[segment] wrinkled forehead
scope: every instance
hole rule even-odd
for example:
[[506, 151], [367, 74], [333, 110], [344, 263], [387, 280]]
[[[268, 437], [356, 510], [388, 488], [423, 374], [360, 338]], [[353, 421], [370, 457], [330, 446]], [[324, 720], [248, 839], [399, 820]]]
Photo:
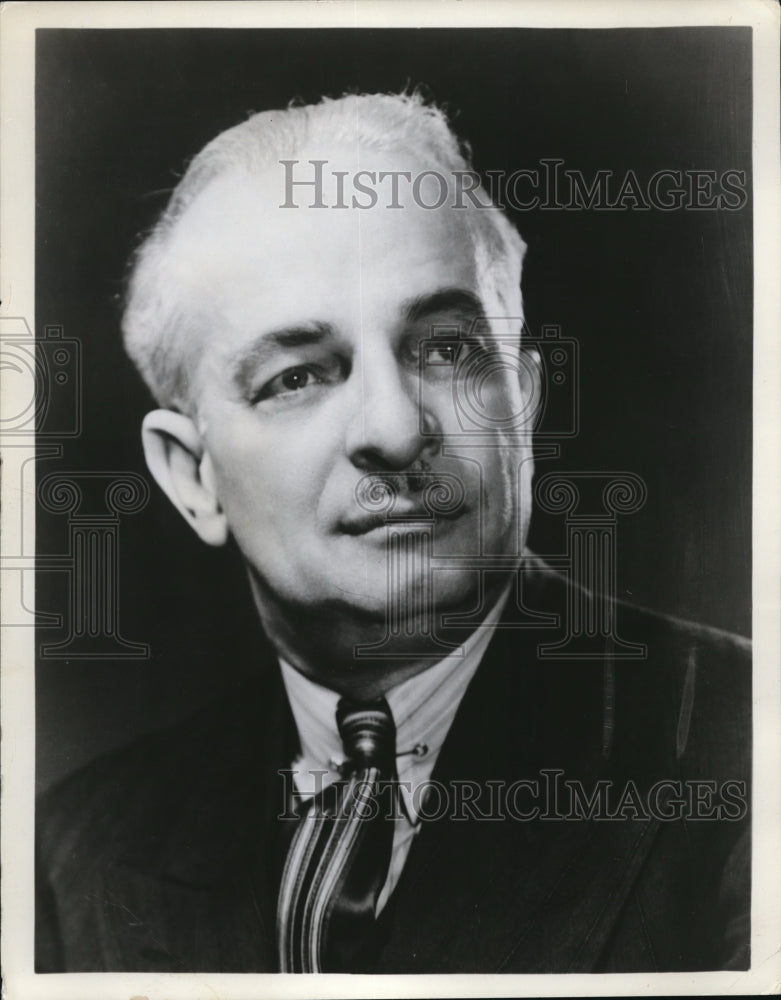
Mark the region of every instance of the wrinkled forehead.
[[381, 325], [393, 318], [411, 298], [428, 295], [440, 288], [464, 288], [481, 298], [486, 316], [501, 317], [486, 274], [491, 265], [476, 233], [475, 210], [457, 206], [453, 179], [443, 171], [432, 172], [409, 156], [340, 149], [329, 154], [309, 148], [292, 160], [276, 162], [259, 170], [235, 168], [212, 181], [195, 199], [175, 225], [166, 254], [170, 289], [179, 300], [189, 362], [206, 348], [202, 336], [219, 331], [221, 340], [259, 334], [263, 328], [288, 327], [304, 322], [345, 320], [347, 324]]

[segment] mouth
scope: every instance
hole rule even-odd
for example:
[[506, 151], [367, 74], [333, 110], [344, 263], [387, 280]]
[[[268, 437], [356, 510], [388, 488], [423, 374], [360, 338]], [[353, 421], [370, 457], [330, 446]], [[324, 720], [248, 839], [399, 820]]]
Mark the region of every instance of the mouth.
[[389, 512], [362, 512], [346, 517], [340, 521], [338, 529], [341, 533], [351, 536], [361, 536], [370, 534], [392, 526], [396, 526], [412, 531], [429, 526], [439, 526], [443, 524], [452, 524], [463, 518], [468, 512], [465, 505], [461, 505], [456, 509], [434, 513], [427, 507], [421, 503], [410, 500], [406, 501], [401, 499], [396, 501], [393, 510]]
[[338, 530], [349, 536], [364, 536], [393, 525], [402, 526], [407, 530], [420, 530], [427, 526], [445, 525], [459, 521], [468, 511], [467, 495], [464, 482], [453, 473], [441, 471], [434, 473], [427, 466], [398, 472], [369, 473], [356, 484], [355, 495], [356, 506], [339, 521]]

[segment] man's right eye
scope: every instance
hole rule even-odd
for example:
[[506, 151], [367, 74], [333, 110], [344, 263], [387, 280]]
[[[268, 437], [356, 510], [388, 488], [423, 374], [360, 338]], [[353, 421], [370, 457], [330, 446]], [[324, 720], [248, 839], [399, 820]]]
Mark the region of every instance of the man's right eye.
[[254, 404], [267, 399], [294, 395], [326, 381], [324, 374], [314, 367], [302, 365], [289, 368], [277, 375], [265, 384], [253, 397]]

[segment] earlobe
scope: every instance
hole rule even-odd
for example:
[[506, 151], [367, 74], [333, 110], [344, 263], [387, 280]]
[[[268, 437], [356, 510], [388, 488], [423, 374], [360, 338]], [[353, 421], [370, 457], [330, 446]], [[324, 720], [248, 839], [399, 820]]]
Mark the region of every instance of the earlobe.
[[150, 412], [144, 419], [142, 426], [142, 439], [146, 460], [150, 472], [169, 499], [203, 541], [216, 547], [225, 544], [228, 537], [228, 525], [217, 496], [210, 461], [205, 453], [201, 436], [194, 422], [188, 417], [170, 410], [161, 409]]

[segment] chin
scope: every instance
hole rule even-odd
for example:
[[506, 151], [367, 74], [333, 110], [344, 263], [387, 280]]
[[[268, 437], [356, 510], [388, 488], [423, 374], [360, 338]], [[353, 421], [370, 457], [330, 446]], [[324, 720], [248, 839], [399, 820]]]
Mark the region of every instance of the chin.
[[[340, 611], [368, 617], [383, 622], [392, 618], [401, 622], [405, 616], [428, 617], [433, 611], [465, 611], [475, 609], [478, 598], [478, 583], [476, 574], [445, 581], [437, 580], [442, 574], [434, 574], [432, 594], [432, 580], [419, 576], [407, 579], [395, 595], [389, 592], [388, 573], [384, 570], [374, 578], [356, 577], [331, 587], [329, 595], [315, 605], [330, 606], [336, 614]], [[356, 588], [356, 580], [360, 580], [360, 586]]]
[[479, 580], [477, 572], [465, 574], [454, 574], [438, 573], [435, 578], [434, 608], [437, 613], [453, 613], [460, 612], [465, 613], [478, 610], [479, 594]]

